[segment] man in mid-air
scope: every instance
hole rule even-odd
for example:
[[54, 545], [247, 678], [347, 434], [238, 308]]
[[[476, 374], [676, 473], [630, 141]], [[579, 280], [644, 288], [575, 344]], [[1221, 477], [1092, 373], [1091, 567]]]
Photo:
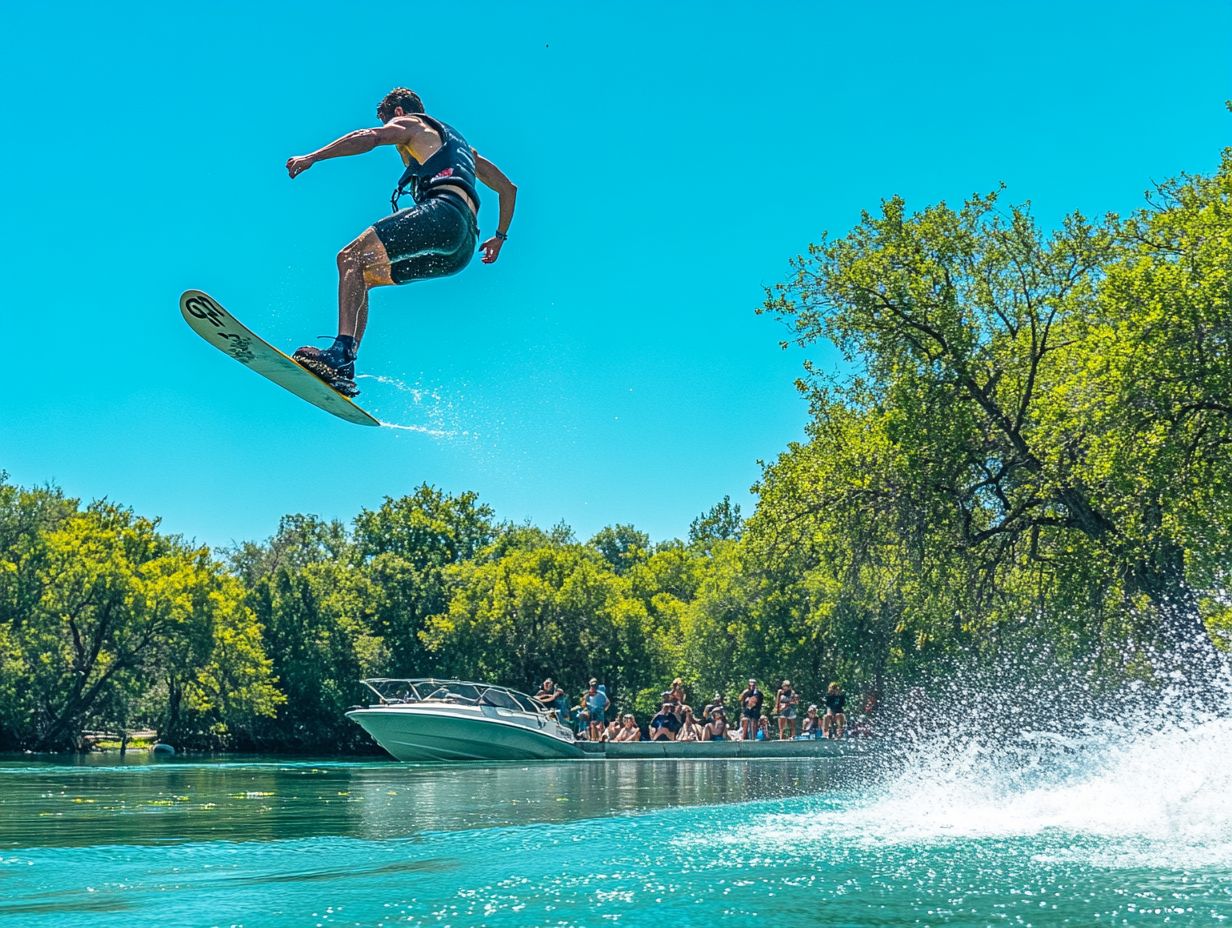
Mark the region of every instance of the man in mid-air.
[[[479, 199], [475, 183], [477, 179], [499, 194], [499, 215], [496, 233], [481, 245], [484, 264], [497, 260], [513, 215], [517, 187], [493, 164], [478, 154], [453, 127], [425, 114], [419, 95], [405, 88], [396, 88], [386, 95], [376, 110], [382, 127], [357, 130], [308, 155], [291, 157], [285, 165], [292, 179], [322, 160], [364, 153], [383, 145], [395, 145], [406, 166], [391, 200], [395, 212], [374, 224], [338, 253], [339, 287], [339, 332], [330, 348], [301, 347], [292, 358], [344, 395], [357, 396], [354, 361], [367, 324], [369, 289], [458, 273], [470, 262], [476, 249]], [[399, 210], [399, 198], [409, 192], [416, 206]]]

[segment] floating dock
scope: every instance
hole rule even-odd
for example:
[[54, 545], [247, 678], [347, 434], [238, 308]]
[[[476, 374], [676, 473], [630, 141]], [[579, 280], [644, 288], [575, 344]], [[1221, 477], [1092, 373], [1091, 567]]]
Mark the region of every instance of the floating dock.
[[576, 742], [584, 756], [591, 758], [603, 757], [614, 759], [731, 759], [754, 758], [841, 757], [868, 753], [873, 748], [867, 739], [837, 739], [831, 740], [775, 741], [673, 742], [668, 741], [610, 742]]

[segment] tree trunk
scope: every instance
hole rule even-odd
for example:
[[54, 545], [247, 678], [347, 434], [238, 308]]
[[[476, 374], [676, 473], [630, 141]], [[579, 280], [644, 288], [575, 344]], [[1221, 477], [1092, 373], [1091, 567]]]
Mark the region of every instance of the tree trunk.
[[168, 699], [167, 710], [164, 724], [159, 732], [160, 740], [173, 744], [180, 744], [181, 712], [183, 693], [183, 688], [174, 677], [168, 676], [167, 680], [168, 692]]

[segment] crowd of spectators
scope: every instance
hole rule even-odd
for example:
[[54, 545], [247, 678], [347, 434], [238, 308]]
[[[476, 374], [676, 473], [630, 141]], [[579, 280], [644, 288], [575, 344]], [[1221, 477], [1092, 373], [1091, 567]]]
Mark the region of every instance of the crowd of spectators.
[[[591, 677], [587, 689], [572, 704], [564, 690], [549, 677], [533, 698], [556, 713], [561, 723], [572, 727], [580, 741], [684, 741], [793, 740], [838, 739], [848, 734], [845, 693], [838, 682], [831, 683], [820, 701], [803, 708], [804, 700], [788, 679], [783, 679], [771, 702], [753, 677], [729, 710], [720, 692], [715, 692], [698, 714], [688, 702], [682, 680], [677, 677], [661, 695], [660, 708], [643, 727], [632, 712], [616, 713], [604, 685]], [[771, 728], [771, 716], [777, 720], [777, 737]]]

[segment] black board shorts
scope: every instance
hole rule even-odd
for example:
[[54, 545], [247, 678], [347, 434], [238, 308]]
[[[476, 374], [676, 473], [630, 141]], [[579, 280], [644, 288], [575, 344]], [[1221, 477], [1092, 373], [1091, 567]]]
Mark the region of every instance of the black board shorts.
[[417, 280], [448, 276], [460, 272], [473, 258], [477, 246], [478, 230], [475, 216], [459, 198], [447, 193], [442, 193], [427, 198], [412, 208], [401, 210], [374, 223], [373, 229], [385, 248], [390, 261], [392, 279], [397, 285]]

